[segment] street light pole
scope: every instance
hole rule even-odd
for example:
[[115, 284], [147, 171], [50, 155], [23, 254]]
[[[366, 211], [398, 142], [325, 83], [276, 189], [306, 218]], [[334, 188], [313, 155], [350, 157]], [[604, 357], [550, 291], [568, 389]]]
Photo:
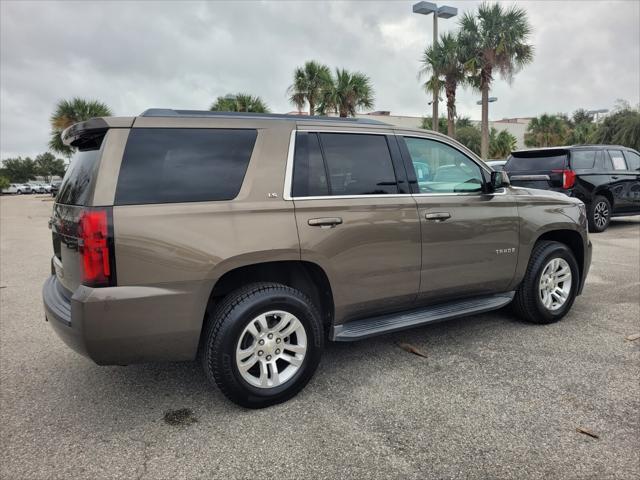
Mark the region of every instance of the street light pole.
[[[446, 19], [457, 15], [457, 8], [446, 6], [442, 6], [438, 7], [435, 3], [425, 1], [421, 1], [413, 5], [413, 12], [425, 15], [433, 14], [433, 45], [437, 45], [438, 35], [438, 17]], [[439, 130], [438, 105], [439, 100], [438, 96], [439, 92], [439, 80], [437, 72], [434, 72], [434, 76], [432, 108], [432, 129], [437, 132]]]

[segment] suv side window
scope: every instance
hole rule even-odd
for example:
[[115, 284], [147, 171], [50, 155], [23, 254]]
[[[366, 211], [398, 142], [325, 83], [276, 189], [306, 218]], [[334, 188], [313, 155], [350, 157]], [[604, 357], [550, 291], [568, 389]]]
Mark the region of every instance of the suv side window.
[[325, 166], [321, 151], [317, 133], [297, 132], [296, 137], [292, 192], [293, 197], [320, 196], [324, 196], [329, 195], [329, 187], [327, 181]]
[[626, 150], [624, 153], [625, 157], [626, 157], [629, 170], [634, 171], [640, 171], [640, 155], [637, 153], [632, 151]]
[[430, 139], [411, 137], [403, 137], [409, 153], [415, 172], [420, 193], [464, 193], [481, 192], [483, 183], [483, 178], [480, 166], [461, 152], [446, 144]]
[[570, 157], [571, 167], [574, 169], [590, 169], [594, 168], [595, 160], [595, 156], [596, 152], [592, 150], [575, 150], [571, 152]]
[[627, 166], [621, 150], [608, 150], [609, 155], [610, 155], [614, 170], [627, 170]]
[[320, 133], [319, 137], [329, 179], [329, 189], [330, 195], [367, 195], [394, 194], [398, 193], [398, 186], [387, 141], [385, 135], [368, 134]]
[[241, 187], [257, 136], [257, 130], [251, 129], [133, 128], [130, 132], [121, 165], [115, 197], [115, 205], [170, 203], [227, 200], [235, 198]]

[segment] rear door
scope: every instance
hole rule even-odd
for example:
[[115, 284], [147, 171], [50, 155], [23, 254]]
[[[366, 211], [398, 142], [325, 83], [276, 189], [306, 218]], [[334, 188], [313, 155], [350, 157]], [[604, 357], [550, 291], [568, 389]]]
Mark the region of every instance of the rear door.
[[293, 198], [300, 241], [302, 260], [313, 262], [323, 267], [331, 282], [338, 322], [359, 316], [408, 307], [415, 301], [419, 289], [421, 256], [420, 225], [415, 202], [409, 192], [395, 137], [387, 130], [341, 131], [306, 129], [295, 133], [295, 154], [293, 158], [293, 177], [291, 189], [285, 193]]
[[446, 299], [505, 292], [508, 288], [514, 276], [519, 244], [519, 218], [515, 200], [507, 188], [491, 193], [484, 193], [485, 172], [479, 164], [455, 146], [436, 139], [408, 134], [399, 137], [401, 151], [409, 172], [409, 181], [413, 184], [421, 223], [422, 261], [421, 283], [419, 299], [431, 302], [439, 302]]
[[610, 173], [611, 184], [610, 188], [614, 198], [614, 204], [613, 209], [615, 214], [631, 212], [635, 210], [634, 192], [633, 188], [637, 181], [637, 177], [636, 173], [628, 169], [627, 162], [621, 149], [608, 149], [607, 152], [611, 160], [612, 170]]
[[544, 149], [537, 150], [514, 152], [509, 158], [504, 168], [507, 173], [512, 184], [519, 187], [543, 189], [564, 192], [563, 187], [563, 171], [568, 168], [568, 153], [566, 149]]

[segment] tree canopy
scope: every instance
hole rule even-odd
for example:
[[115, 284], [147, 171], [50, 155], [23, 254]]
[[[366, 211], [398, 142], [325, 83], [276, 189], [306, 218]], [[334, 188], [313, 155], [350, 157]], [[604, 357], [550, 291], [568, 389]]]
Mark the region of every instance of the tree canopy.
[[259, 96], [255, 96], [247, 93], [238, 93], [236, 94], [228, 94], [224, 96], [219, 96], [211, 106], [209, 111], [240, 112], [268, 113], [269, 109], [265, 102]]
[[111, 116], [112, 112], [108, 106], [97, 100], [88, 100], [77, 97], [75, 97], [70, 100], [62, 100], [57, 103], [54, 111], [50, 118], [51, 133], [50, 135], [49, 148], [53, 151], [64, 155], [70, 157], [75, 149], [64, 145], [60, 136], [65, 129], [74, 124], [94, 117]]

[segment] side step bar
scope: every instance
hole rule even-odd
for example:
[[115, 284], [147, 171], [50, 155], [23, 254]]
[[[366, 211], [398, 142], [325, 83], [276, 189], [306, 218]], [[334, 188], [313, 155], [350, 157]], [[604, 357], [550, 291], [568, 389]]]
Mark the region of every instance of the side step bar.
[[359, 340], [378, 335], [451, 319], [485, 312], [498, 309], [510, 303], [516, 292], [507, 292], [494, 295], [448, 302], [397, 313], [362, 319], [335, 326], [332, 330], [332, 340], [344, 342]]

